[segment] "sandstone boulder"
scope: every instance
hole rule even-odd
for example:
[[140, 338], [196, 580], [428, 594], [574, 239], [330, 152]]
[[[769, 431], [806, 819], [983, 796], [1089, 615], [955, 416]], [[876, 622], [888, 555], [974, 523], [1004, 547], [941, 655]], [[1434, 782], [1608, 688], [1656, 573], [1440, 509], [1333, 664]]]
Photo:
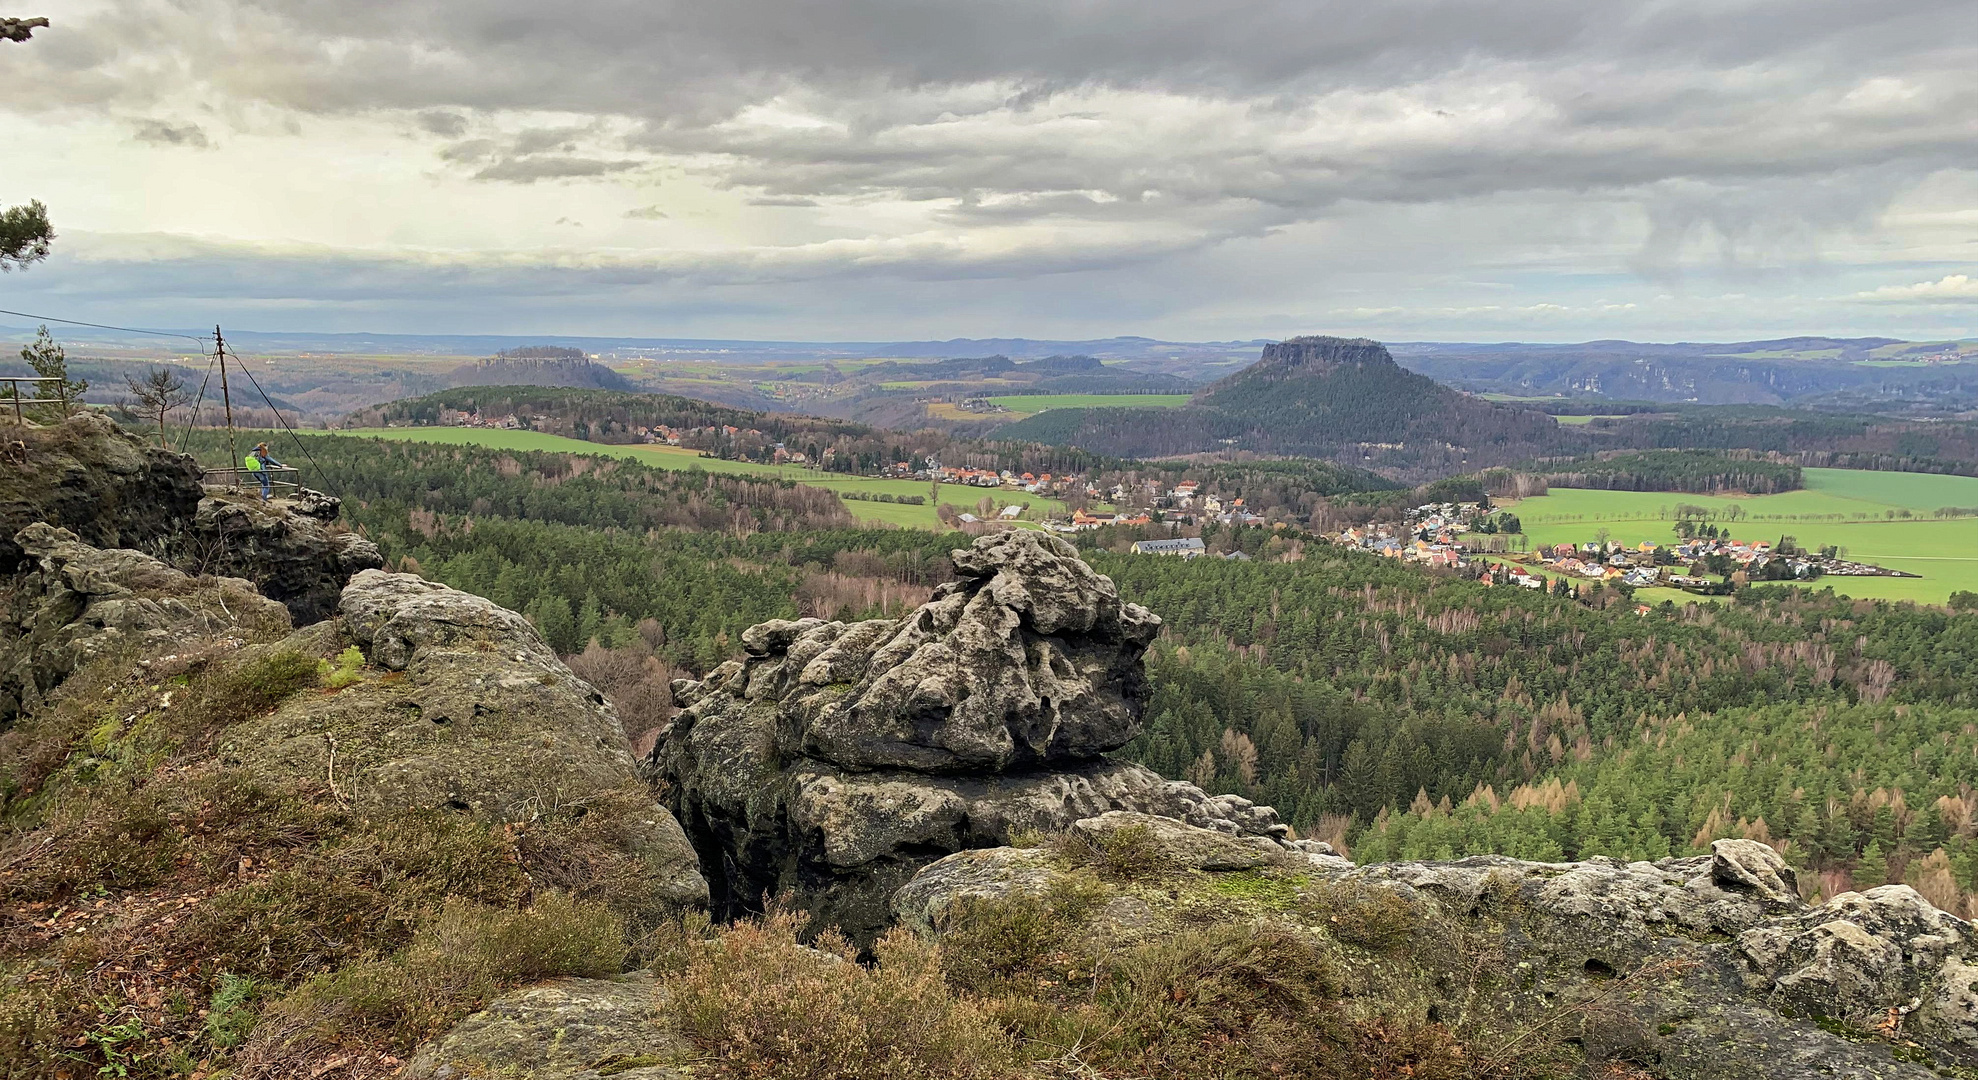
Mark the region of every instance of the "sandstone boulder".
[[466, 1019], [441, 1038], [422, 1047], [399, 1075], [402, 1080], [472, 1080], [483, 1077], [522, 1077], [534, 1080], [682, 1080], [694, 1075], [686, 1065], [692, 1057], [656, 1018], [658, 991], [650, 975], [640, 973], [612, 979], [561, 979], [504, 995]]
[[320, 621], [333, 613], [344, 585], [358, 572], [383, 567], [383, 555], [372, 541], [332, 526], [340, 511], [340, 500], [305, 489], [291, 499], [275, 499], [265, 505], [253, 496], [210, 496], [200, 501], [184, 536], [176, 542], [180, 561], [253, 581], [262, 594], [287, 606], [298, 626]]
[[1685, 1080], [1919, 1080], [1969, 1069], [1978, 1056], [1978, 978], [1968, 924], [1934, 908], [1905, 885], [1841, 895], [1816, 908], [1787, 892], [1792, 872], [1771, 848], [1750, 841], [1719, 840], [1712, 855], [1634, 863], [1602, 858], [1573, 863], [1534, 863], [1503, 857], [1356, 866], [1330, 855], [1254, 862], [1235, 856], [1250, 842], [1173, 821], [1111, 813], [1075, 824], [1076, 833], [1099, 836], [1139, 827], [1175, 856], [1157, 876], [1112, 882], [1056, 849], [1007, 847], [959, 852], [925, 866], [891, 898], [900, 924], [938, 937], [962, 900], [1083, 895], [1086, 924], [1072, 932], [1082, 939], [1133, 944], [1216, 922], [1278, 921], [1320, 938], [1345, 974], [1347, 994], [1391, 1009], [1419, 1001], [1429, 1022], [1481, 1015], [1515, 1017], [1520, 1031], [1542, 1017], [1553, 1029], [1509, 1036], [1568, 1041], [1587, 1057], [1588, 1074]]
[[837, 925], [859, 940], [868, 941], [888, 924], [887, 897], [926, 863], [957, 850], [998, 845], [1024, 830], [1058, 830], [1114, 809], [1163, 815], [1292, 850], [1274, 811], [1233, 796], [1216, 796], [1103, 755], [1137, 735], [1147, 692], [1142, 655], [1160, 626], [1156, 616], [1120, 600], [1112, 581], [1092, 571], [1069, 545], [1040, 533], [1013, 531], [985, 537], [953, 555], [960, 577], [906, 617], [846, 624], [813, 619], [762, 623], [743, 634], [744, 658], [675, 688], [683, 710], [658, 740], [651, 759], [712, 876], [715, 906], [726, 915], [751, 910], [766, 896], [792, 891], [821, 925]]
[[80, 543], [99, 548], [144, 548], [159, 555], [154, 545], [179, 532], [191, 518], [201, 497], [200, 469], [190, 457], [147, 444], [96, 412], [82, 412], [63, 422], [45, 426], [0, 424], [0, 446], [6, 460], [0, 463], [0, 574], [14, 573], [30, 558], [14, 539], [21, 530], [38, 521], [70, 531]]
[[100, 549], [82, 542], [72, 531], [37, 522], [16, 533], [10, 541], [26, 560], [0, 598], [0, 726], [11, 722], [91, 659], [120, 650], [157, 657], [183, 652], [216, 639], [229, 638], [236, 644], [277, 635], [289, 629], [288, 613], [281, 606], [260, 596], [248, 582], [233, 578], [191, 577], [150, 556], [128, 549]]
[[270, 777], [328, 780], [339, 798], [360, 810], [435, 809], [468, 814], [492, 823], [527, 822], [552, 814], [608, 813], [621, 848], [640, 857], [646, 868], [654, 913], [704, 905], [708, 891], [679, 823], [653, 797], [639, 775], [616, 713], [599, 692], [573, 675], [523, 618], [484, 599], [409, 575], [366, 570], [343, 589], [338, 618], [299, 632], [282, 645], [336, 660], [345, 648], [357, 648], [367, 668], [360, 678], [331, 695], [294, 698], [268, 716], [229, 730], [220, 759]]

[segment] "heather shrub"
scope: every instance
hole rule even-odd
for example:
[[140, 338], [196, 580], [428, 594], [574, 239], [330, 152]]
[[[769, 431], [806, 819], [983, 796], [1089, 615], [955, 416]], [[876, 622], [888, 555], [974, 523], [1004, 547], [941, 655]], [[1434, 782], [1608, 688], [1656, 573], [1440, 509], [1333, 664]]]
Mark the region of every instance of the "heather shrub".
[[619, 972], [625, 955], [622, 921], [605, 906], [549, 892], [524, 909], [512, 911], [450, 898], [435, 918], [421, 927], [408, 947], [391, 957], [359, 961], [312, 978], [267, 1008], [241, 1056], [241, 1076], [274, 1075], [293, 1062], [328, 1056], [337, 1049], [382, 1046], [403, 1053], [480, 1007], [501, 990], [557, 976], [600, 976]]
[[1060, 832], [1049, 841], [1048, 847], [1058, 858], [1074, 865], [1090, 867], [1108, 881], [1128, 882], [1149, 880], [1170, 869], [1169, 861], [1150, 830], [1144, 826], [1133, 825], [1095, 836], [1075, 831]]
[[729, 1080], [992, 1080], [1022, 1076], [1013, 1042], [978, 1002], [954, 992], [944, 980], [938, 947], [898, 930], [876, 944], [877, 965], [868, 968], [856, 962], [856, 949], [832, 931], [819, 935], [810, 947], [799, 943], [804, 917], [779, 910], [756, 922], [738, 924], [691, 954], [683, 973], [673, 981], [668, 1008], [682, 1033], [706, 1058], [696, 1074]]

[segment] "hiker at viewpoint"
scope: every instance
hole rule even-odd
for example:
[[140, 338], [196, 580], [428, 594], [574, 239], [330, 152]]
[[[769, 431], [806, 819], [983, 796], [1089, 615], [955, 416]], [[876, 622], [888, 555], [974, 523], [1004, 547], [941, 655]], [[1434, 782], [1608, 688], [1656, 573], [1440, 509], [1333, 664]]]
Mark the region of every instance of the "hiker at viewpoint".
[[284, 464], [272, 458], [266, 442], [257, 445], [244, 461], [247, 470], [260, 480], [261, 498], [264, 503], [269, 500], [272, 489], [271, 469], [286, 468]]

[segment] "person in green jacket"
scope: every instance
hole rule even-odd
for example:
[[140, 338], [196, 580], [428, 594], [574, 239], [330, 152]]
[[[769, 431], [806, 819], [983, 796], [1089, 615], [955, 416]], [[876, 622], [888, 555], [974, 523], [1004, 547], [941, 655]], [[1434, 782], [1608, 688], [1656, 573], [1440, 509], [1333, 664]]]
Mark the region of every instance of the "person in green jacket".
[[272, 481], [270, 471], [277, 468], [287, 468], [284, 464], [272, 458], [267, 444], [264, 442], [257, 445], [244, 462], [245, 468], [259, 480], [261, 488], [261, 498], [263, 502], [269, 501], [272, 491]]

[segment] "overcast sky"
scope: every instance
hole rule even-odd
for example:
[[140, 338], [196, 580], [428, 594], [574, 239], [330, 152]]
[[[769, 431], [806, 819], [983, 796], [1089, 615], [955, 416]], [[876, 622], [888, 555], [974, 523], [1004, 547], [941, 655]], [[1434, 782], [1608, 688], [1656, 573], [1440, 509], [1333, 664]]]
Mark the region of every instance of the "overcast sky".
[[0, 307], [112, 322], [275, 330], [620, 334], [801, 339], [1144, 335], [1189, 341], [1348, 332], [1398, 340], [1724, 339], [1811, 333], [1934, 338], [1978, 335], [1978, 28], [1970, 0], [1662, 0], [1652, 3], [1597, 0], [558, 0], [6, 0], [6, 13], [53, 19], [29, 44], [0, 43], [0, 205], [43, 199], [61, 235], [48, 263], [0, 278]]

